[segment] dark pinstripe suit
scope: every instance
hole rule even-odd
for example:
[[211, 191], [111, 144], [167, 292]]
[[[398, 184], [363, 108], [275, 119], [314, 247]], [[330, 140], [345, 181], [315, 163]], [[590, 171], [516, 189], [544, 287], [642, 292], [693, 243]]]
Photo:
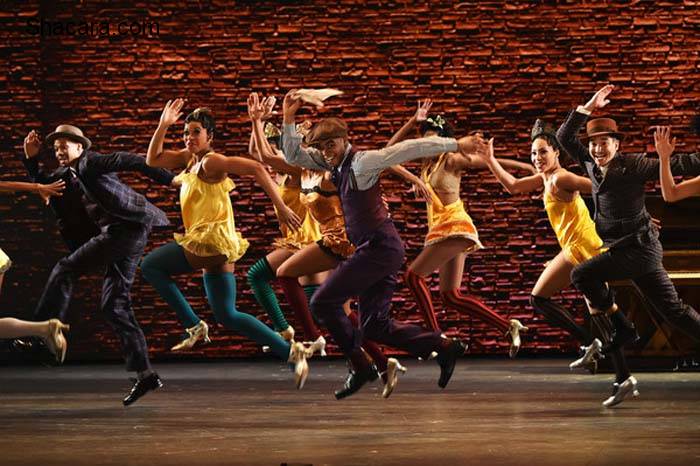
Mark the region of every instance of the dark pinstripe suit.
[[146, 198], [121, 182], [114, 172], [129, 171], [138, 171], [159, 183], [169, 186], [174, 176], [168, 171], [147, 166], [143, 157], [123, 152], [106, 155], [86, 151], [74, 166], [74, 172], [66, 168], [56, 171], [59, 177], [67, 176], [83, 194], [91, 206], [93, 219], [101, 228], [99, 233], [70, 254], [58, 261], [51, 273], [35, 312], [35, 319], [40, 320], [56, 317], [63, 319], [68, 308], [73, 288], [80, 274], [90, 270], [105, 270], [101, 307], [109, 322], [120, 338], [128, 371], [143, 371], [149, 367], [148, 350], [144, 335], [135, 318], [131, 305], [130, 290], [152, 226], [169, 224], [165, 213], [148, 202]]
[[[610, 161], [607, 173], [604, 177], [587, 150], [578, 139], [577, 134], [587, 119], [587, 115], [573, 110], [557, 132], [557, 136], [565, 151], [579, 163], [592, 181], [592, 193], [595, 206], [594, 219], [597, 231], [609, 250], [576, 267], [571, 276], [573, 283], [597, 309], [609, 309], [614, 302], [614, 295], [605, 283], [612, 280], [631, 279], [655, 308], [673, 325], [696, 339], [700, 341], [700, 315], [692, 308], [681, 301], [662, 263], [663, 251], [658, 238], [658, 230], [652, 223], [644, 202], [645, 182], [659, 178], [659, 161], [640, 154], [618, 154]], [[674, 175], [700, 175], [700, 154], [673, 156], [671, 166]]]

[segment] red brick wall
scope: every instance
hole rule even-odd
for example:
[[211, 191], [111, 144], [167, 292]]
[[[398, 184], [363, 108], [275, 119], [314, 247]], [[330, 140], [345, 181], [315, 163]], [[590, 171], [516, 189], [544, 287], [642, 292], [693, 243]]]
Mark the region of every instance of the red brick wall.
[[[587, 99], [598, 86], [609, 81], [618, 86], [609, 109], [628, 134], [626, 150], [645, 150], [651, 141], [650, 125], [672, 122], [681, 140], [693, 143], [684, 128], [696, 110], [699, 92], [700, 2], [635, 2], [618, 7], [618, 2], [570, 3], [484, 2], [439, 3], [339, 1], [317, 8], [313, 2], [160, 2], [159, 7], [151, 2], [25, 2], [4, 2], [0, 12], [3, 39], [0, 45], [0, 111], [4, 118], [1, 179], [19, 179], [24, 175], [17, 160], [24, 134], [34, 128], [45, 134], [61, 121], [80, 125], [99, 151], [145, 151], [165, 100], [176, 97], [188, 98], [187, 111], [197, 106], [210, 106], [218, 117], [217, 150], [229, 155], [242, 154], [249, 140], [244, 101], [251, 89], [282, 97], [288, 88], [334, 86], [346, 93], [313, 117], [334, 115], [347, 119], [354, 144], [363, 148], [381, 146], [413, 111], [417, 98], [433, 97], [436, 110], [456, 124], [459, 134], [480, 127], [496, 136], [498, 154], [527, 160], [529, 127], [538, 116], [559, 123], [569, 109]], [[524, 340], [527, 351], [556, 352], [573, 348], [567, 337], [534, 317], [526, 299], [545, 262], [558, 250], [538, 196], [508, 196], [488, 173], [469, 173], [463, 178], [462, 191], [487, 249], [468, 258], [464, 286], [505, 315], [519, 318], [534, 331]], [[1, 195], [0, 246], [14, 258], [15, 267], [7, 274], [0, 303], [3, 314], [29, 316], [53, 263], [65, 252], [49, 213], [34, 196]], [[236, 223], [253, 246], [237, 266], [239, 308], [264, 318], [243, 278], [248, 268], [267, 251], [277, 229], [269, 201], [249, 179], [236, 179]], [[99, 314], [99, 276], [82, 278], [71, 312], [71, 358], [115, 357], [118, 343]], [[174, 315], [139, 276], [133, 290], [134, 306], [155, 357], [165, 357], [181, 331]], [[113, 28], [122, 20], [158, 22], [159, 35], [130, 37], [77, 37], [31, 34], [25, 22], [41, 19], [56, 21], [109, 21]], [[383, 182], [396, 223], [406, 243], [408, 261], [417, 255], [426, 229], [422, 204], [412, 199], [403, 183], [389, 177]], [[495, 331], [447, 310], [444, 328], [471, 340], [473, 352], [503, 353], [505, 342]], [[152, 186], [136, 175], [123, 177], [169, 214], [174, 226], [152, 234], [149, 250], [169, 240], [180, 225], [175, 191]], [[196, 355], [245, 356], [258, 351], [255, 345], [217, 326], [213, 331], [214, 342]], [[180, 281], [194, 308], [212, 322], [199, 277], [189, 276]], [[400, 319], [421, 320], [404, 287], [396, 293], [394, 313]], [[567, 289], [562, 298], [566, 305], [581, 315], [583, 308], [576, 292]], [[170, 146], [177, 146], [179, 129], [172, 129]]]

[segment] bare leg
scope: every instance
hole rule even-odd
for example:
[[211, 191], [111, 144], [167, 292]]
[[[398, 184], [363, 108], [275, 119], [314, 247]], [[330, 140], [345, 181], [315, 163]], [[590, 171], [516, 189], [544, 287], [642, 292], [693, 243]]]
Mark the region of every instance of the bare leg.
[[6, 339], [33, 336], [43, 338], [49, 337], [49, 321], [37, 322], [31, 322], [9, 317], [7, 318], [0, 318], [0, 339]]

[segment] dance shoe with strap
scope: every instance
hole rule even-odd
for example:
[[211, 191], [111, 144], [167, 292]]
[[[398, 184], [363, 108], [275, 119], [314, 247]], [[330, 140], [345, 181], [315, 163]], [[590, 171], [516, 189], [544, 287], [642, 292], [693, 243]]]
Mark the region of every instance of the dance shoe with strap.
[[639, 392], [637, 386], [637, 381], [634, 376], [630, 376], [621, 383], [620, 384], [616, 383], [613, 384], [613, 390], [611, 396], [602, 402], [602, 406], [609, 408], [619, 404], [630, 394], [635, 398], [639, 396]]
[[511, 343], [509, 351], [509, 358], [515, 358], [521, 346], [521, 340], [520, 333], [525, 333], [528, 331], [528, 327], [522, 325], [520, 321], [516, 319], [511, 319], [509, 322], [510, 326], [506, 333], [506, 336], [510, 336], [511, 340]]
[[208, 335], [209, 328], [205, 321], [201, 320], [193, 327], [185, 329], [189, 336], [179, 343], [171, 348], [171, 351], [179, 351], [191, 349], [198, 341], [202, 340], [206, 343], [210, 343], [211, 341]]
[[67, 342], [62, 332], [70, 329], [69, 325], [63, 323], [57, 319], [50, 319], [48, 322], [48, 335], [43, 338], [49, 351], [55, 356], [57, 363], [61, 364], [64, 362], [67, 349]]

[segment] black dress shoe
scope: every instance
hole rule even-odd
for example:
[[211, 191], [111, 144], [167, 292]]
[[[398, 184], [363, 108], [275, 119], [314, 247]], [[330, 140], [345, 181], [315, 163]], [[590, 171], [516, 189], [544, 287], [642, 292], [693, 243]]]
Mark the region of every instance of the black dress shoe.
[[601, 352], [605, 354], [611, 351], [623, 348], [628, 344], [637, 342], [640, 338], [634, 325], [626, 326], [614, 330], [611, 342], [602, 347]]
[[48, 367], [54, 367], [58, 365], [55, 355], [49, 349], [43, 339], [36, 337], [30, 337], [26, 338], [20, 338], [14, 339], [10, 342], [9, 347], [10, 351], [16, 355], [20, 359], [24, 362], [35, 363], [39, 363]]
[[124, 406], [128, 406], [132, 404], [148, 392], [161, 388], [163, 384], [157, 373], [153, 373], [141, 380], [136, 380], [128, 395], [124, 398], [123, 402]]
[[446, 387], [452, 375], [458, 358], [464, 354], [467, 348], [467, 345], [457, 339], [452, 339], [448, 347], [439, 352], [436, 359], [439, 365], [441, 370], [438, 382], [438, 385], [441, 389]]
[[366, 382], [376, 381], [379, 376], [376, 366], [373, 364], [362, 370], [352, 371], [349, 373], [343, 386], [340, 390], [335, 391], [335, 396], [337, 400], [342, 399], [351, 395], [358, 391]]

